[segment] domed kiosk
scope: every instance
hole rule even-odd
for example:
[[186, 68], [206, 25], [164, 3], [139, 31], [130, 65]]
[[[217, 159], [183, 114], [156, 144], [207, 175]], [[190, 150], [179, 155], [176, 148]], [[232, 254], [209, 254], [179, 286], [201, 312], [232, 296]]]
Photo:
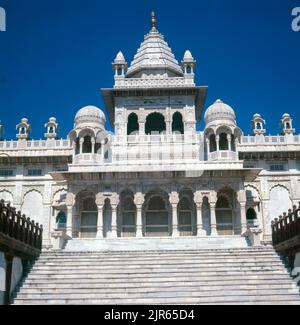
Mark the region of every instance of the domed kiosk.
[[236, 151], [236, 147], [243, 132], [237, 127], [236, 120], [236, 115], [232, 107], [223, 102], [223, 101], [219, 99], [206, 110], [204, 118], [205, 122], [205, 132], [207, 159], [210, 160], [237, 160], [238, 158]]

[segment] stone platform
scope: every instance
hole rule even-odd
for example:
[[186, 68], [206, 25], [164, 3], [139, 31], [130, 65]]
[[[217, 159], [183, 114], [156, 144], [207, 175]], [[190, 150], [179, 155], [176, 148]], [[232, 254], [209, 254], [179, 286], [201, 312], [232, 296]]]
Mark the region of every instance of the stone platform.
[[99, 239], [94, 238], [90, 239], [75, 239], [69, 240], [65, 248], [65, 251], [159, 251], [180, 250], [217, 249], [245, 248], [248, 247], [246, 239], [241, 236], [220, 236], [216, 237], [178, 237], [174, 238], [170, 237], [154, 237], [132, 238]]

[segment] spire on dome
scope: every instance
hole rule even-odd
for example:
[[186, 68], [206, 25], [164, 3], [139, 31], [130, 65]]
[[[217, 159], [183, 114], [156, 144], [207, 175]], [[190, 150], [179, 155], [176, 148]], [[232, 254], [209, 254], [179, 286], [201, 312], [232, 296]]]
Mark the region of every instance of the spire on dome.
[[157, 21], [156, 16], [153, 11], [151, 14], [151, 24], [152, 28], [149, 33], [145, 35], [144, 40], [141, 44], [127, 72], [126, 77], [135, 77], [144, 74], [148, 75], [149, 74], [163, 74], [167, 73], [171, 76], [183, 76], [183, 73], [171, 49], [165, 40], [163, 35], [156, 30], [156, 25]]
[[156, 30], [156, 22], [157, 24], [156, 16], [154, 11], [152, 11], [151, 16], [151, 22], [152, 30]]

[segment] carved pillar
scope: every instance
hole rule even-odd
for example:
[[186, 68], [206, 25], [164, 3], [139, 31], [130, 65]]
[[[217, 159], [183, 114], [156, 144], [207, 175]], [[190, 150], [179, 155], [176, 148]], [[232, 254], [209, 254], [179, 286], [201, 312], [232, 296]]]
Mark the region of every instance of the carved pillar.
[[211, 222], [211, 236], [215, 236], [219, 235], [217, 233], [216, 214], [216, 204], [215, 202], [211, 202], [210, 205]]
[[218, 134], [216, 137], [216, 141], [217, 151], [221, 150], [220, 149], [220, 137]]
[[75, 198], [73, 193], [68, 193], [66, 198], [67, 212], [67, 218], [66, 231], [66, 235], [71, 238], [73, 237], [73, 208], [75, 204]]
[[231, 134], [228, 134], [227, 136], [228, 146], [228, 150], [231, 151], [232, 151], [231, 138]]
[[67, 208], [67, 217], [66, 232], [67, 236], [71, 238], [73, 237], [73, 205], [68, 205]]
[[207, 154], [207, 159], [209, 159], [210, 149], [210, 140], [208, 137], [206, 140]]
[[240, 205], [241, 226], [241, 232], [242, 234], [246, 232], [247, 228], [246, 210], [246, 191], [244, 190], [239, 190], [238, 194], [237, 195], [237, 199]]
[[95, 138], [91, 138], [91, 145], [92, 149], [91, 147], [91, 153], [94, 154], [95, 152], [95, 141], [96, 143]]
[[143, 233], [142, 231], [143, 227], [142, 222], [142, 208], [144, 201], [144, 195], [140, 192], [135, 193], [134, 202], [136, 206], [137, 215], [136, 216], [136, 237], [143, 237]]
[[98, 214], [97, 225], [97, 238], [103, 238], [103, 210], [104, 206], [102, 205], [97, 205]]
[[111, 221], [111, 238], [117, 238], [117, 207], [119, 203], [119, 196], [116, 192], [111, 199], [112, 218]]
[[203, 199], [203, 198], [201, 193], [197, 191], [194, 195], [194, 201], [196, 205], [197, 209], [197, 236], [206, 236], [206, 232], [203, 227], [202, 209]]
[[79, 142], [80, 146], [80, 148], [79, 153], [82, 154], [83, 152], [83, 150], [84, 138], [80, 138]]
[[240, 202], [241, 214], [241, 233], [243, 234], [247, 231], [247, 227], [246, 210], [246, 202]]
[[178, 225], [178, 218], [177, 209], [179, 201], [179, 196], [177, 192], [173, 191], [169, 196], [169, 200], [172, 207], [172, 237], [177, 237], [179, 236]]
[[96, 202], [98, 214], [97, 223], [97, 238], [103, 238], [103, 213], [105, 201], [104, 203], [104, 197], [102, 193], [98, 193], [96, 196]]

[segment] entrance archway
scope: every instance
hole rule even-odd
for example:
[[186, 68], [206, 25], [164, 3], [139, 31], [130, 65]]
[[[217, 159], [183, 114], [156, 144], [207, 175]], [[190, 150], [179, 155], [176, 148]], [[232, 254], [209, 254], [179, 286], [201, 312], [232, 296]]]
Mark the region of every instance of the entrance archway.
[[81, 214], [80, 235], [81, 238], [92, 238], [96, 237], [97, 231], [97, 207], [95, 202], [95, 198], [90, 197], [85, 199], [84, 198], [83, 202]]
[[166, 131], [166, 125], [164, 117], [162, 114], [158, 113], [154, 112], [156, 113], [151, 113], [151, 114], [147, 116], [145, 127], [145, 132], [147, 135], [153, 133], [160, 133], [164, 131]]
[[121, 202], [121, 225], [122, 223], [121, 236], [124, 237], [134, 237], [136, 234], [136, 207], [134, 203], [133, 196], [127, 193], [127, 194], [122, 195]]
[[171, 226], [169, 218], [169, 213], [166, 201], [163, 197], [158, 194], [154, 194], [149, 197], [146, 203], [145, 212], [145, 236], [149, 237], [156, 236], [171, 236]]
[[220, 195], [218, 199], [216, 205], [216, 217], [217, 229], [218, 235], [233, 235], [233, 217], [232, 208], [229, 201], [227, 197], [223, 195]]

